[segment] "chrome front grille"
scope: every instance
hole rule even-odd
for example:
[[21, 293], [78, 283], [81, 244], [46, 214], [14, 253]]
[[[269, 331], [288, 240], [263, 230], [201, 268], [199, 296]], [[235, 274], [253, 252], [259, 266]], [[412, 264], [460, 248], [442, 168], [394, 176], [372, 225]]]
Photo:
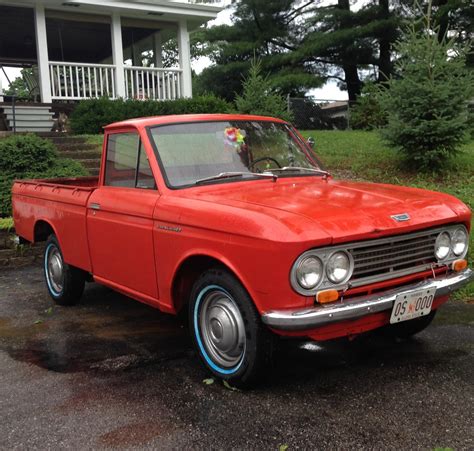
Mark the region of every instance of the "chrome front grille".
[[427, 233], [426, 235], [418, 236], [405, 236], [393, 237], [383, 242], [366, 243], [364, 246], [348, 249], [352, 256], [354, 261], [354, 271], [351, 280], [353, 283], [363, 280], [365, 284], [368, 278], [378, 278], [384, 275], [390, 276], [401, 271], [410, 270], [410, 272], [416, 272], [421, 267], [430, 267], [436, 260], [434, 253], [434, 246], [438, 232], [434, 233]]

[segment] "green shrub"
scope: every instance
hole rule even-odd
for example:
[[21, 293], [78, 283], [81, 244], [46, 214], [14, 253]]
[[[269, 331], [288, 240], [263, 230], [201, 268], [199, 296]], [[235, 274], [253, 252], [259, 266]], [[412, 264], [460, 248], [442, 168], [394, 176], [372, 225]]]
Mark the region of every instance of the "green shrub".
[[193, 97], [174, 100], [164, 101], [155, 101], [125, 100], [122, 99], [112, 100], [106, 98], [85, 100], [81, 101], [70, 116], [70, 123], [72, 131], [77, 134], [93, 134], [102, 133], [103, 127], [111, 123], [138, 117], [169, 115], [179, 114], [226, 113], [230, 111], [230, 104], [223, 100], [212, 95]]
[[372, 83], [367, 83], [364, 87], [361, 94], [354, 105], [350, 109], [350, 124], [353, 129], [372, 130], [385, 126], [387, 122], [387, 118], [386, 115], [382, 109], [377, 97], [377, 86]]
[[32, 134], [26, 135], [15, 135], [0, 140], [0, 217], [11, 216], [11, 186], [15, 179], [39, 178], [62, 177], [87, 175], [87, 172], [81, 164], [73, 160], [59, 158], [56, 150], [53, 144], [49, 141]]
[[465, 67], [466, 50], [456, 46], [453, 40], [444, 39], [439, 43], [437, 30], [432, 30], [428, 13], [425, 19], [425, 26], [420, 30], [415, 22], [395, 46], [395, 53], [399, 56], [394, 66], [398, 77], [389, 80], [385, 89], [381, 89], [378, 99], [388, 118], [387, 127], [381, 131], [387, 142], [402, 153], [406, 162], [412, 167], [427, 171], [435, 171], [444, 168], [447, 160], [457, 153], [460, 146], [466, 138], [468, 129], [468, 113], [467, 102], [474, 94], [474, 77]]

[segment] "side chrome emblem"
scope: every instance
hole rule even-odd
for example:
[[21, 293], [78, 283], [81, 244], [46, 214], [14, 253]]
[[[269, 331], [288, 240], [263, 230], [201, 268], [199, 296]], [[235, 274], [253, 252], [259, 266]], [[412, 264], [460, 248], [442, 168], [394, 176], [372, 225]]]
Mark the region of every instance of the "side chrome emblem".
[[402, 222], [410, 220], [410, 217], [408, 213], [403, 213], [401, 214], [391, 215], [390, 217], [394, 220], [398, 222]]

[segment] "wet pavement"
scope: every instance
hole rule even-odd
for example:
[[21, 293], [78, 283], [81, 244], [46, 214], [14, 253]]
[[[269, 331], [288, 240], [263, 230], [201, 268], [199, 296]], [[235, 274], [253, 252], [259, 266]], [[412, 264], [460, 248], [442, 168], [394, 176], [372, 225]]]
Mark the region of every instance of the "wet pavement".
[[343, 341], [321, 344], [287, 341], [281, 343], [276, 364], [263, 385], [249, 392], [232, 391], [217, 381], [210, 385], [202, 383], [206, 376], [191, 351], [187, 330], [174, 318], [94, 284], [89, 284], [81, 303], [74, 307], [54, 307], [45, 291], [40, 267], [0, 271], [0, 448], [138, 448], [183, 449], [196, 448], [295, 449], [299, 448], [378, 449], [432, 449], [438, 447], [474, 450], [474, 304], [451, 301], [440, 311], [432, 326], [412, 340], [399, 342], [372, 335], [351, 342]]

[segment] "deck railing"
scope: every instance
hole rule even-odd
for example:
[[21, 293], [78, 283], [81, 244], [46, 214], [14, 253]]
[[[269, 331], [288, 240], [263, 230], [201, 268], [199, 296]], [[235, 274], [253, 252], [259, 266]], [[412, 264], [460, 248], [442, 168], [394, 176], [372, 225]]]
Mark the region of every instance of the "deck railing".
[[52, 99], [61, 100], [77, 100], [91, 98], [107, 97], [112, 98], [116, 98], [115, 77], [115, 65], [63, 62], [49, 62], [50, 69], [51, 89]]
[[147, 100], [173, 100], [182, 97], [182, 82], [181, 69], [147, 68], [148, 67], [125, 66], [125, 92], [127, 97], [132, 99]]

